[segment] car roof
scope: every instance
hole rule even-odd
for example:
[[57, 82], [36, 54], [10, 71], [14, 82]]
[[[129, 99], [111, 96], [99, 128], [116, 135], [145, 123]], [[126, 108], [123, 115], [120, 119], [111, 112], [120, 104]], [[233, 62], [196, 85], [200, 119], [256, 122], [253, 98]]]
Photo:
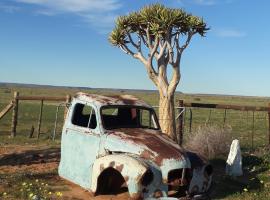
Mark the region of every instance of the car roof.
[[123, 105], [140, 106], [149, 108], [153, 108], [150, 105], [134, 96], [130, 95], [105, 95], [107, 96], [95, 94], [80, 92], [74, 96], [74, 98], [82, 101], [91, 102], [101, 107], [101, 106], [116, 105]]

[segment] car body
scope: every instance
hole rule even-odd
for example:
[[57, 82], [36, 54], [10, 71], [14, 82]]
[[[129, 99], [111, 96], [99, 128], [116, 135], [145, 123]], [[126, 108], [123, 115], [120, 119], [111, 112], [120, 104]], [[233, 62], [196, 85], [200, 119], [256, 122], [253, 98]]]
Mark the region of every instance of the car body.
[[185, 150], [167, 136], [161, 132], [154, 109], [143, 101], [129, 95], [111, 96], [106, 96], [83, 93], [77, 93], [73, 99], [66, 117], [62, 132], [61, 149], [61, 158], [59, 168], [59, 175], [64, 178], [72, 182], [77, 184], [95, 194], [106, 194], [119, 192], [122, 188], [126, 188], [131, 198], [136, 199], [156, 198], [163, 197], [163, 199], [173, 195], [184, 196], [192, 196], [200, 194], [205, 194], [209, 189], [212, 179], [212, 167], [208, 165], [196, 154]]

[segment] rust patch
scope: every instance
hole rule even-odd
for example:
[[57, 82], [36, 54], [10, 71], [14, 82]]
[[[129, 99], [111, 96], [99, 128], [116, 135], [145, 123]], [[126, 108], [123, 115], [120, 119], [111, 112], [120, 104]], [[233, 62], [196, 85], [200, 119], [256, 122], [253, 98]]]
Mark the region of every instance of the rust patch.
[[183, 149], [176, 147], [176, 143], [173, 143], [169, 140], [160, 134], [159, 131], [147, 130], [139, 128], [122, 128], [120, 129], [116, 129], [113, 131], [109, 132], [109, 135], [118, 137], [122, 140], [127, 143], [133, 143], [131, 144], [141, 145], [142, 147], [146, 147], [140, 156], [143, 158], [147, 159], [151, 159], [155, 161], [159, 166], [161, 166], [164, 159], [176, 159], [174, 160], [184, 159], [185, 154], [183, 150]]
[[91, 94], [80, 92], [73, 97], [80, 99], [80, 97], [86, 97], [90, 99], [88, 100], [92, 100], [100, 103], [104, 105], [115, 105], [119, 104], [123, 105], [139, 105], [147, 107], [151, 107], [143, 101], [131, 95], [110, 95], [106, 96], [94, 94]]
[[143, 200], [142, 194], [140, 193], [135, 193], [131, 195], [131, 200]]
[[147, 150], [144, 150], [141, 154], [142, 157], [146, 159], [150, 159], [154, 157], [154, 154], [151, 152]]
[[101, 164], [100, 167], [100, 171], [101, 173], [104, 169], [104, 164]]
[[129, 179], [129, 177], [128, 176], [124, 176], [124, 179], [127, 183]]
[[116, 171], [117, 169], [119, 172], [123, 172], [122, 171], [124, 167], [124, 165], [122, 163], [121, 165], [117, 165], [116, 167]]
[[111, 161], [113, 162], [110, 162], [109, 167], [113, 167], [113, 169], [115, 165], [115, 161]]

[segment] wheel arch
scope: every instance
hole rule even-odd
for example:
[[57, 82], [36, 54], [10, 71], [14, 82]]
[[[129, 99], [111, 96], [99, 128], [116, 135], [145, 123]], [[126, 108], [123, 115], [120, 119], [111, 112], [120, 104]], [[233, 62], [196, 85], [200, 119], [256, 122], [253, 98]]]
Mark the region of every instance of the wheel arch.
[[134, 158], [130, 156], [122, 154], [116, 154], [112, 155], [109, 155], [99, 158], [94, 162], [92, 170], [91, 191], [96, 194], [98, 187], [98, 182], [99, 178], [106, 170], [111, 169], [112, 169], [120, 173], [124, 179], [128, 188], [128, 189], [130, 196], [136, 196], [141, 193], [142, 187], [140, 182], [148, 167], [145, 163]]

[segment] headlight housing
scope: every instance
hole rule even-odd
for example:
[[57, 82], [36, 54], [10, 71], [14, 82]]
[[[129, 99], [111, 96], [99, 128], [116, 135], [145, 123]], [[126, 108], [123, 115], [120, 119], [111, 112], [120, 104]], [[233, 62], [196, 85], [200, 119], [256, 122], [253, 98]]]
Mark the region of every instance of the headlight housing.
[[141, 184], [144, 186], [147, 186], [153, 181], [154, 177], [153, 173], [149, 168], [144, 174], [141, 180]]

